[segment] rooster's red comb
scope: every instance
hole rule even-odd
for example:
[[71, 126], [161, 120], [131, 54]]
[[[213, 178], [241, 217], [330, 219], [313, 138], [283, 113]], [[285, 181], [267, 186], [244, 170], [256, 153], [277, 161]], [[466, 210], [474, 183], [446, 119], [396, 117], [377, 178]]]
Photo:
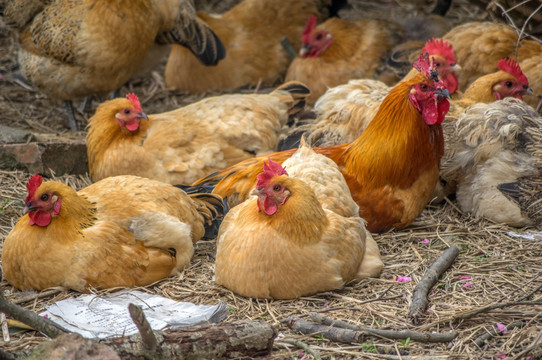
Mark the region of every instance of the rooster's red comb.
[[422, 50], [423, 52], [427, 52], [430, 55], [441, 55], [446, 59], [449, 64], [455, 64], [457, 61], [454, 53], [453, 48], [449, 43], [442, 39], [437, 39], [433, 38], [428, 40]]
[[142, 110], [140, 102], [137, 96], [133, 93], [130, 93], [126, 95], [126, 97], [133, 105], [136, 109], [136, 111], [141, 112]]
[[40, 175], [36, 174], [29, 179], [26, 185], [26, 187], [28, 191], [28, 195], [26, 198], [25, 202], [27, 202], [31, 200], [34, 196], [35, 192], [43, 182], [43, 179]]
[[302, 34], [302, 42], [304, 43], [308, 43], [310, 39], [310, 35], [315, 28], [317, 23], [317, 17], [313, 15], [308, 20], [305, 28]]
[[269, 157], [267, 165], [264, 160], [263, 168], [263, 172], [257, 176], [257, 182], [256, 187], [265, 187], [268, 183], [270, 179], [276, 176], [284, 175], [288, 175], [285, 169], [278, 163], [274, 161]]
[[424, 75], [428, 79], [432, 80], [436, 87], [440, 87], [444, 89], [446, 88], [445, 84], [439, 79], [438, 73], [435, 66], [433, 60], [429, 56], [428, 52], [422, 52], [417, 60], [414, 62], [413, 67]]
[[504, 58], [506, 59], [501, 59], [498, 63], [497, 67], [501, 70], [506, 72], [514, 76], [517, 80], [523, 84], [528, 85], [528, 80], [527, 78], [522, 71], [519, 65], [516, 61], [511, 58]]

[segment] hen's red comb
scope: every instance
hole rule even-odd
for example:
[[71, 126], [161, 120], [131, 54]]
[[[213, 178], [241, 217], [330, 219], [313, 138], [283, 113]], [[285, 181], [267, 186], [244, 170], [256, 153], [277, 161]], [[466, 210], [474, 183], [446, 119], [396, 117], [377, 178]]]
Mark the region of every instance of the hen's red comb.
[[504, 58], [506, 59], [501, 59], [498, 63], [497, 67], [501, 70], [506, 72], [512, 75], [517, 78], [517, 80], [523, 84], [528, 85], [528, 80], [527, 78], [522, 71], [519, 65], [516, 61], [511, 58]]
[[278, 163], [274, 161], [269, 157], [267, 165], [264, 160], [263, 168], [263, 172], [257, 176], [257, 182], [256, 187], [265, 187], [268, 183], [270, 179], [276, 176], [284, 175], [288, 175], [285, 169]]
[[126, 95], [126, 97], [133, 105], [136, 109], [137, 112], [141, 112], [142, 110], [140, 102], [137, 96], [133, 93], [130, 93]]
[[35, 192], [43, 182], [43, 178], [40, 175], [36, 174], [29, 179], [26, 185], [26, 187], [28, 191], [28, 195], [26, 198], [25, 202], [29, 202], [34, 196]]
[[425, 45], [422, 51], [430, 54], [428, 55], [441, 55], [446, 59], [448, 63], [452, 64], [456, 64], [456, 58], [454, 53], [453, 48], [450, 44], [442, 39], [437, 39], [433, 38], [428, 40]]
[[438, 73], [435, 66], [433, 60], [429, 56], [428, 52], [422, 52], [417, 60], [414, 62], [413, 67], [423, 74], [428, 79], [432, 80], [436, 87], [440, 87], [444, 89], [446, 88], [444, 83], [439, 79]]
[[317, 17], [313, 15], [308, 20], [305, 28], [302, 34], [302, 42], [304, 43], [308, 43], [310, 39], [310, 35], [313, 30], [315, 29], [317, 22]]

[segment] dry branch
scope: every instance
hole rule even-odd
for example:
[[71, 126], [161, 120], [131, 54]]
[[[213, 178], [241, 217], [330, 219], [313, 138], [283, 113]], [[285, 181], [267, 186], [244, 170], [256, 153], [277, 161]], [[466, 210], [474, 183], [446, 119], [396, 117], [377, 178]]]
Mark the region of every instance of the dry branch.
[[511, 302], [486, 306], [463, 314], [456, 317], [455, 320], [462, 320], [467, 319], [481, 313], [486, 312], [493, 310], [511, 306], [528, 305], [542, 305], [542, 301], [514, 301], [516, 302]]
[[140, 334], [143, 346], [146, 350], [153, 351], [157, 348], [157, 340], [148, 321], [147, 321], [144, 313], [141, 306], [130, 303], [128, 307], [129, 313], [132, 320], [138, 329]]
[[46, 318], [44, 318], [31, 311], [17, 305], [13, 304], [4, 298], [4, 297], [0, 292], [0, 311], [11, 317], [24, 323], [30, 326], [34, 329], [46, 335], [51, 338], [54, 338], [68, 331]]
[[[485, 333], [474, 340], [474, 342], [477, 346], [482, 347], [483, 344], [488, 340], [503, 333], [500, 330], [496, 329], [492, 329], [492, 330], [486, 333]], [[526, 325], [525, 324], [525, 323], [521, 321], [517, 321], [511, 323], [505, 326], [509, 330], [510, 330], [514, 328], [520, 328]]]
[[431, 289], [436, 283], [438, 279], [451, 265], [455, 260], [459, 253], [459, 249], [456, 245], [452, 245], [436, 260], [426, 272], [421, 280], [419, 281], [414, 290], [411, 306], [409, 312], [409, 316], [416, 325], [420, 316], [424, 313], [428, 303], [427, 295]]
[[319, 323], [317, 324], [304, 320], [295, 317], [291, 317], [286, 320], [288, 325], [292, 330], [307, 334], [317, 333], [333, 341], [348, 343], [361, 343], [363, 338], [369, 335], [374, 335], [385, 338], [397, 340], [404, 340], [408, 338], [414, 341], [429, 343], [442, 342], [450, 342], [457, 336], [456, 332], [440, 334], [434, 333], [422, 333], [410, 330], [388, 330], [363, 327], [351, 324], [338, 320], [334, 320], [317, 313], [310, 313], [311, 319]]

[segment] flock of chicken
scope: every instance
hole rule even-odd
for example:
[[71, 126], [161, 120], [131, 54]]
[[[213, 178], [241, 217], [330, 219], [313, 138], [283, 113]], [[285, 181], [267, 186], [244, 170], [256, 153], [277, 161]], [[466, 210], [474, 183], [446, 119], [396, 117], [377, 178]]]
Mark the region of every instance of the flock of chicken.
[[[402, 25], [380, 20], [345, 21], [329, 15], [335, 3], [324, 0], [245, 0], [221, 16], [196, 13], [188, 0], [70, 0], [13, 0], [3, 5], [3, 17], [19, 34], [21, 71], [28, 81], [51, 97], [67, 101], [114, 91], [134, 75], [152, 67], [163, 44], [173, 44], [165, 72], [167, 85], [178, 90], [195, 93], [288, 80], [269, 94], [234, 94], [211, 97], [166, 113], [147, 115], [135, 93], [101, 103], [88, 123], [87, 143], [90, 177], [95, 183], [77, 192], [63, 184], [33, 176], [28, 180], [24, 214], [4, 241], [2, 256], [3, 275], [14, 287], [38, 290], [58, 285], [77, 290], [147, 285], [183, 270], [194, 253], [193, 244], [203, 237], [217, 238], [215, 281], [241, 295], [259, 298], [292, 298], [342, 287], [348, 281], [379, 276], [383, 266], [378, 247], [370, 233], [403, 228], [411, 224], [429, 202], [455, 193], [461, 210], [513, 226], [542, 225], [539, 200], [542, 164], [542, 119], [534, 108], [539, 100], [531, 94], [542, 92], [542, 44], [520, 38], [510, 26], [493, 23], [466, 23], [421, 44], [404, 37]], [[398, 47], [411, 49], [413, 69], [401, 79], [380, 62]], [[290, 63], [288, 48], [296, 49], [299, 55]], [[75, 129], [75, 119], [70, 111], [70, 126]]]

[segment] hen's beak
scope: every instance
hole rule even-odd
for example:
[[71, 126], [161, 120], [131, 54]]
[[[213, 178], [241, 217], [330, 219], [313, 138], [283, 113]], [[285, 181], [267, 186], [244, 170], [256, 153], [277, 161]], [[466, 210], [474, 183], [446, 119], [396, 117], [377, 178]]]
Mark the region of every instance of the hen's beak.
[[461, 67], [457, 64], [453, 64], [455, 65], [451, 66], [451, 70], [454, 74], [458, 75], [461, 70]]
[[440, 89], [440, 90], [436, 92], [437, 97], [442, 98], [446, 98], [451, 99], [451, 96], [448, 90], [446, 89]]
[[264, 187], [256, 187], [251, 191], [250, 195], [254, 195], [258, 196], [262, 194], [263, 188]]
[[302, 45], [299, 52], [300, 57], [301, 57], [305, 56], [308, 52], [309, 50], [309, 46], [305, 44], [302, 44]]
[[530, 87], [527, 85], [523, 85], [523, 89], [522, 94], [527, 95], [533, 95], [534, 93], [534, 92], [531, 87]]
[[29, 202], [27, 203], [26, 203], [24, 208], [23, 211], [23, 215], [29, 212], [35, 211], [39, 208], [32, 203], [33, 202]]
[[148, 121], [149, 119], [147, 115], [143, 112], [139, 112], [137, 118], [140, 119], [144, 119]]

